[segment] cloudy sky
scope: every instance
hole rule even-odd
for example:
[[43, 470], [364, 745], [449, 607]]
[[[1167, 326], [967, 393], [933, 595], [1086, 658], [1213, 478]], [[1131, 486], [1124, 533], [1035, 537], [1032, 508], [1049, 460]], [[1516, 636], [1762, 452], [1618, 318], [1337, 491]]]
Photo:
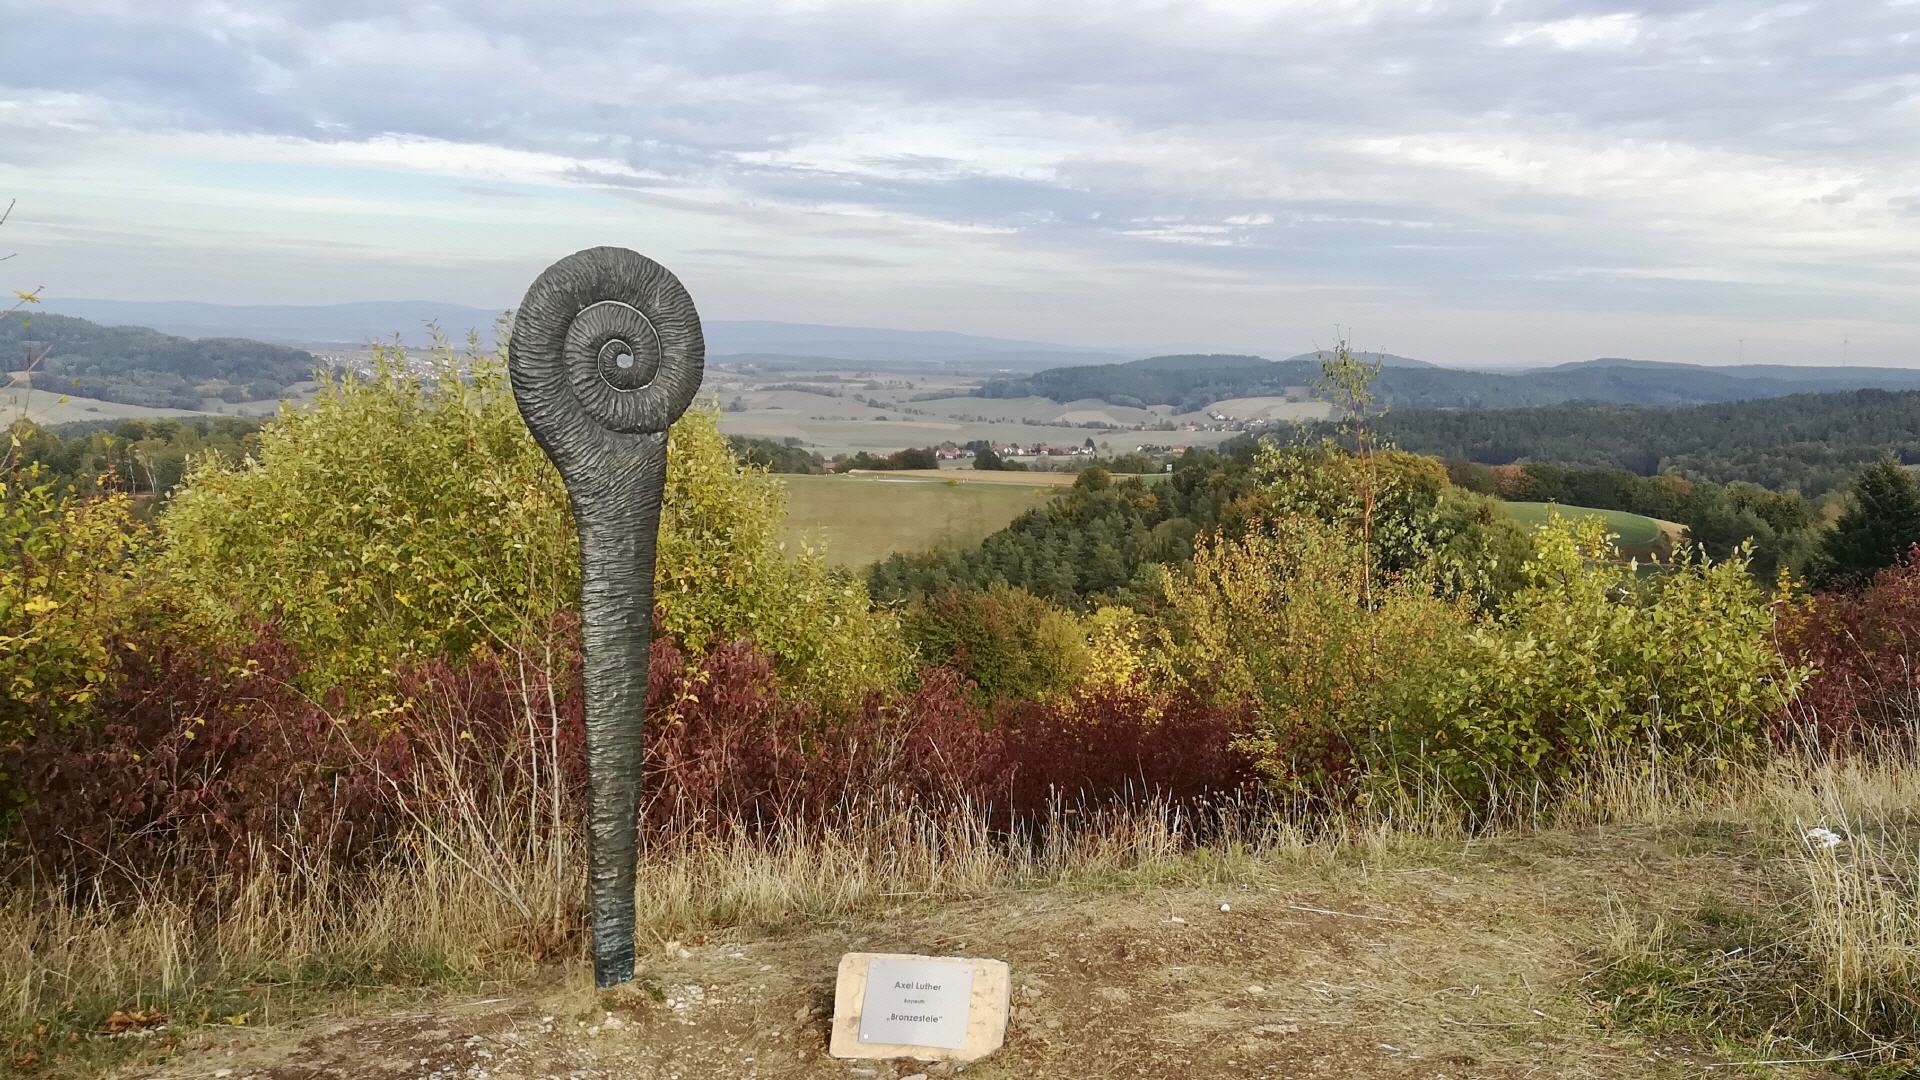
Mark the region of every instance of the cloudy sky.
[[943, 329], [1141, 350], [1183, 346], [1293, 353], [1349, 327], [1356, 343], [1445, 362], [1550, 362], [1610, 355], [1707, 362], [1751, 361], [1837, 362], [1920, 364], [1920, 0], [1610, 3], [1599, 0], [1285, 0], [890, 2], [527, 3], [481, 0], [442, 4], [0, 0], [0, 197], [20, 201], [0, 236], [9, 288], [44, 284], [52, 296], [285, 303], [424, 298], [506, 308], [548, 261], [581, 246], [613, 242], [646, 252], [679, 272], [707, 316]]

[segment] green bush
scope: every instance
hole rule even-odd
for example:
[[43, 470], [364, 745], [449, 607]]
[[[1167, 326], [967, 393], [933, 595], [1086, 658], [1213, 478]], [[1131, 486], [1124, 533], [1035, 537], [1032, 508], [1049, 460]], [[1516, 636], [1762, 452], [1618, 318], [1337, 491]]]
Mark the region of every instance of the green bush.
[[1717, 563], [1695, 553], [1683, 554], [1670, 569], [1643, 581], [1617, 560], [1610, 536], [1597, 518], [1570, 523], [1556, 516], [1538, 530], [1535, 558], [1524, 568], [1528, 585], [1510, 598], [1497, 618], [1481, 622], [1466, 636], [1464, 652], [1431, 686], [1423, 716], [1406, 716], [1391, 730], [1381, 770], [1399, 776], [1418, 769], [1477, 806], [1508, 790], [1556, 790], [1606, 758], [1621, 758], [1682, 768], [1713, 768], [1759, 753], [1764, 726], [1793, 695], [1807, 674], [1783, 661], [1773, 645], [1774, 602], [1752, 578], [1744, 553]]
[[981, 593], [954, 588], [916, 599], [905, 611], [903, 625], [907, 639], [924, 662], [953, 666], [973, 680], [988, 700], [1022, 699], [1041, 700], [1064, 693], [1076, 683], [1089, 664], [1085, 635], [1073, 615], [1019, 588], [997, 583]]
[[1235, 507], [1239, 517], [1258, 524], [1300, 514], [1366, 537], [1369, 560], [1376, 576], [1414, 573], [1430, 580], [1439, 592], [1489, 605], [1519, 586], [1519, 567], [1529, 555], [1527, 532], [1504, 515], [1495, 499], [1452, 485], [1446, 466], [1437, 459], [1390, 449], [1374, 449], [1361, 456], [1330, 442], [1289, 446], [1262, 443], [1253, 464], [1258, 486]]
[[1353, 532], [1309, 517], [1295, 515], [1236, 539], [1216, 538], [1199, 543], [1191, 567], [1166, 575], [1161, 613], [1144, 662], [1154, 677], [1223, 702], [1250, 700], [1255, 704], [1254, 725], [1242, 742], [1280, 786], [1291, 793], [1338, 797], [1375, 756], [1372, 745], [1392, 719], [1420, 706], [1429, 687], [1452, 662], [1468, 632], [1472, 614], [1463, 601], [1439, 598], [1426, 578], [1406, 574], [1369, 587], [1361, 543]]
[[[476, 644], [521, 642], [558, 611], [578, 606], [577, 548], [564, 489], [519, 417], [499, 356], [437, 349], [426, 366], [396, 350], [379, 350], [371, 376], [327, 377], [314, 401], [300, 409], [286, 408], [261, 431], [258, 456], [238, 463], [213, 456], [196, 462], [161, 522], [165, 564], [210, 622], [235, 631], [251, 619], [277, 619], [311, 665], [314, 690], [379, 684], [410, 658], [463, 656]], [[656, 587], [665, 628], [699, 649], [733, 637], [751, 636], [776, 655], [792, 684], [823, 699], [850, 701], [866, 686], [895, 683], [906, 668], [905, 651], [888, 617], [869, 614], [865, 590], [810, 556], [788, 558], [779, 541], [785, 495], [777, 480], [734, 459], [711, 411], [695, 409], [672, 430]]]
[[81, 497], [62, 492], [37, 466], [17, 467], [9, 462], [0, 468], [0, 747], [9, 746], [41, 729], [67, 724], [85, 715], [97, 694], [117, 668], [113, 637], [137, 615], [136, 573], [146, 537], [131, 515], [131, 501], [124, 495]]

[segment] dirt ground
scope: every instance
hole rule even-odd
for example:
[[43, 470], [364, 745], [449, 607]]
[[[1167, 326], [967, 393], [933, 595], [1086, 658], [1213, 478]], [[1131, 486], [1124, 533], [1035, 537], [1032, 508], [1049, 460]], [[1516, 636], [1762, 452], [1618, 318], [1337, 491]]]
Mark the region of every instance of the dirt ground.
[[[122, 1072], [123, 1077], [301, 1080], [318, 1077], [501, 1080], [512, 1078], [818, 1078], [906, 1080], [919, 1074], [1001, 1078], [1183, 1077], [1342, 1080], [1349, 1078], [1655, 1078], [1728, 1074], [1704, 1047], [1654, 1042], [1608, 1027], [1606, 1010], [1580, 991], [1614, 906], [1684, 902], [1688, 889], [1737, 887], [1743, 862], [1711, 838], [1640, 833], [1569, 834], [1428, 854], [1300, 860], [1229, 870], [1194, 867], [1159, 884], [1061, 887], [938, 904], [905, 896], [894, 910], [651, 947], [635, 991], [596, 996], [575, 966], [555, 973], [549, 985], [298, 1022], [288, 1027], [189, 1032], [162, 1058]], [[910, 1062], [842, 1062], [825, 1053], [836, 962], [848, 950], [987, 956], [1007, 960], [1013, 972], [1013, 1013], [1003, 1051], [963, 1068]]]

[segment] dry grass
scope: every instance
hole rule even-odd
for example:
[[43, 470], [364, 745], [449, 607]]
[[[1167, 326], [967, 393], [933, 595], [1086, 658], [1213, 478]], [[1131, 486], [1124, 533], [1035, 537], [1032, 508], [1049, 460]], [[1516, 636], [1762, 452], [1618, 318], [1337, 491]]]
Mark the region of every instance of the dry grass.
[[[51, 887], [20, 886], [0, 898], [0, 1031], [10, 1032], [16, 1047], [103, 1028], [113, 1013], [153, 1011], [198, 1023], [272, 1013], [322, 990], [447, 986], [526, 975], [556, 958], [582, 955], [584, 849], [569, 815], [523, 806], [494, 806], [457, 816], [464, 824], [420, 821], [416, 835], [379, 870], [346, 877], [324, 866], [259, 860], [271, 870], [186, 885], [176, 881], [147, 881], [130, 900], [73, 903]], [[963, 806], [939, 814], [890, 812], [874, 807], [832, 830], [729, 840], [691, 836], [657, 842], [643, 855], [637, 892], [639, 933], [658, 942], [715, 927], [767, 926], [811, 914], [857, 911], [910, 897], [951, 898], [1166, 868], [1195, 846], [1190, 825], [1173, 811], [1116, 815], [1095, 827], [1051, 830], [1048, 842], [1011, 844]], [[1236, 850], [1253, 851], [1286, 841], [1278, 834], [1234, 841]]]
[[1691, 806], [1667, 804], [1663, 817], [1719, 826], [1721, 838], [1742, 848], [1746, 880], [1722, 882], [1704, 896], [1690, 894], [1639, 910], [1619, 909], [1592, 988], [1624, 1019], [1647, 1027], [1700, 1035], [1768, 1061], [1819, 1061], [1867, 1075], [1905, 1076], [1920, 1065], [1920, 769], [1902, 755], [1839, 761], [1784, 760], [1723, 790], [1695, 792]]
[[[285, 859], [250, 877], [198, 883], [150, 882], [133, 901], [74, 904], [30, 883], [0, 898], [0, 1020], [18, 1056], [100, 1030], [115, 1012], [156, 1011], [178, 1022], [262, 1022], [348, 991], [391, 993], [530, 978], [557, 959], [582, 962], [582, 847], [569, 810], [545, 802], [467, 807], [450, 822], [425, 822], [383, 870], [350, 878]], [[1612, 770], [1579, 797], [1551, 808], [1514, 797], [1513, 814], [1560, 828], [1631, 822], [1679, 833], [1705, 828], [1734, 836], [1751, 880], [1734, 882], [1718, 907], [1676, 890], [1669, 905], [1620, 912], [1588, 990], [1629, 1022], [1738, 1042], [1737, 1054], [1827, 1058], [1887, 1068], [1916, 1054], [1920, 1017], [1920, 770], [1902, 758], [1873, 764], [1786, 762], [1711, 784], [1673, 782], [1646, 771]], [[1281, 823], [1196, 822], [1164, 807], [1038, 831], [1033, 843], [1011, 842], [963, 806], [939, 813], [885, 811], [877, 805], [830, 830], [739, 839], [658, 839], [643, 858], [638, 893], [642, 940], [688, 939], [707, 929], [771, 927], [802, 918], [875, 912], [909, 898], [939, 901], [1058, 886], [1130, 889], [1290, 864], [1375, 865], [1399, 852], [1474, 852], [1481, 841], [1444, 814], [1415, 807], [1373, 811], [1307, 832]], [[1803, 836], [1820, 826], [1844, 838], [1831, 850], [1807, 844]]]

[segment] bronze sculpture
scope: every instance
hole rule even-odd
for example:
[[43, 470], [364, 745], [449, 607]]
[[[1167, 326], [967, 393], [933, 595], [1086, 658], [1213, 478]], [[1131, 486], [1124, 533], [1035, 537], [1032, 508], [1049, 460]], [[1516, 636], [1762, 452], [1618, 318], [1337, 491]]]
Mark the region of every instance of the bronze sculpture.
[[637, 822], [652, 615], [656, 539], [665, 480], [667, 429], [690, 405], [701, 382], [705, 357], [701, 324], [689, 294], [670, 271], [629, 249], [598, 247], [577, 252], [552, 265], [532, 284], [517, 311], [509, 346], [508, 368], [519, 409], [538, 443], [558, 468], [569, 495], [580, 543], [586, 739], [589, 788], [589, 887], [596, 985], [607, 987], [633, 978]]

